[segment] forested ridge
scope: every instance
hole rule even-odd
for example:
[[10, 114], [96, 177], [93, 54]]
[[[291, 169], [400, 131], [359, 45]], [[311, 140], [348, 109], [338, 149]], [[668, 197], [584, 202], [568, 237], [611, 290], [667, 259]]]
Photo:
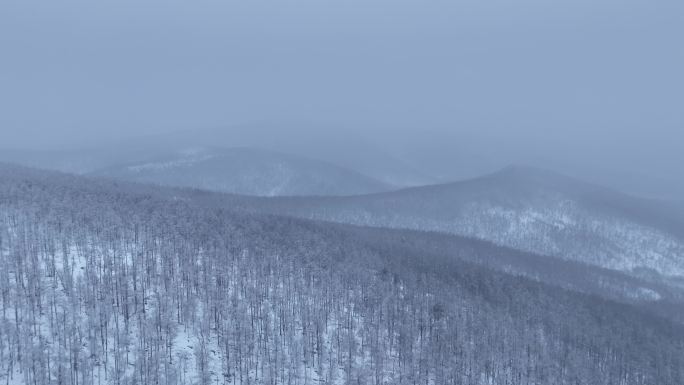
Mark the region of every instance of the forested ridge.
[[272, 213], [342, 223], [377, 227], [433, 231], [481, 239], [514, 249], [571, 260], [622, 272], [643, 278], [652, 277], [661, 282], [676, 281], [681, 283], [684, 273], [684, 211], [676, 204], [634, 197], [546, 170], [526, 167], [510, 167], [492, 174], [459, 182], [410, 188], [390, 192], [346, 197], [285, 197], [266, 199], [196, 193], [197, 198], [217, 207], [239, 206], [247, 211]]
[[684, 326], [635, 307], [479, 265], [465, 257], [441, 260], [414, 247], [399, 253], [394, 242], [370, 240], [337, 225], [209, 207], [178, 196], [174, 190], [106, 182], [0, 164], [0, 384], [540, 384], [611, 384], [676, 385], [684, 383]]
[[350, 195], [391, 190], [392, 186], [348, 169], [329, 163], [308, 158], [264, 150], [242, 147], [221, 148], [210, 146], [199, 146], [170, 151], [166, 154], [141, 161], [119, 164], [95, 171], [88, 175], [107, 177], [115, 179], [151, 183], [166, 186], [184, 186], [213, 191], [229, 192], [255, 196], [301, 196], [324, 195]]

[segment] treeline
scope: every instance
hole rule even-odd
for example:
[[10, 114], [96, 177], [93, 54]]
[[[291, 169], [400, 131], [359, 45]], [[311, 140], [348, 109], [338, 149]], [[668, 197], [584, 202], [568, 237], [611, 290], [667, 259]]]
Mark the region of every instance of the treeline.
[[456, 260], [429, 264], [418, 254], [399, 253], [379, 242], [372, 246], [338, 227], [298, 220], [203, 209], [188, 201], [178, 200], [166, 191], [148, 193], [125, 184], [112, 184], [18, 168], [0, 167], [0, 382], [11, 384], [526, 384], [684, 384], [684, 327], [628, 307]]

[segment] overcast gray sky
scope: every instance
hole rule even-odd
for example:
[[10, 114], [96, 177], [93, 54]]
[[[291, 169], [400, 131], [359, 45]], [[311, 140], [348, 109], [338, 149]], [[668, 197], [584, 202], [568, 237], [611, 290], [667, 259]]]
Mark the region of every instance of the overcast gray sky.
[[677, 0], [302, 0], [263, 1], [205, 0], [194, 1], [160, 0], [51, 1], [2, 0], [0, 8], [0, 147], [36, 147], [78, 145], [134, 135], [176, 130], [228, 126], [256, 121], [282, 122], [303, 121], [358, 131], [376, 139], [397, 133], [429, 151], [457, 143], [476, 138], [476, 151], [502, 147], [508, 152], [561, 162], [603, 161], [621, 166], [624, 173], [638, 166], [644, 173], [674, 174], [683, 163], [684, 119], [684, 2]]

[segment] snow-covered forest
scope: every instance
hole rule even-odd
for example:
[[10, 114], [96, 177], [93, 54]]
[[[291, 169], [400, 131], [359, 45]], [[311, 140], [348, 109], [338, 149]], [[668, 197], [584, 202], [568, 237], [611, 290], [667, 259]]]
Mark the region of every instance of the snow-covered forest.
[[684, 382], [684, 327], [640, 308], [570, 291], [516, 275], [505, 274], [465, 260], [396, 253], [379, 242], [355, 237], [338, 225], [205, 208], [187, 199], [178, 199], [173, 190], [94, 180], [3, 165], [0, 171], [0, 309], [0, 382], [11, 384], [539, 384], [678, 384]]
[[684, 44], [684, 0], [56, 0], [0, 0], [0, 385], [684, 385]]

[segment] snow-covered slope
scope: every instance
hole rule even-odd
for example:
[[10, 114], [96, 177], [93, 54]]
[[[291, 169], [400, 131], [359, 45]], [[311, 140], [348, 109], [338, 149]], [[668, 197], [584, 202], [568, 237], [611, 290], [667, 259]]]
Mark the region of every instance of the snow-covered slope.
[[315, 219], [362, 225], [437, 231], [477, 238], [522, 250], [574, 260], [639, 275], [656, 274], [671, 277], [684, 277], [684, 214], [675, 206], [631, 197], [603, 188], [546, 171], [522, 167], [511, 167], [491, 175], [463, 182], [407, 189], [393, 192], [346, 198], [292, 199], [251, 202], [251, 208]]
[[108, 168], [94, 172], [92, 175], [170, 186], [199, 188], [207, 190], [259, 196], [343, 195], [364, 194], [390, 190], [391, 186], [347, 169], [325, 162], [279, 153], [249, 148], [235, 148], [225, 149], [205, 147], [183, 149], [166, 156], [158, 157], [152, 160]]
[[[593, 295], [488, 268], [476, 262], [496, 252], [491, 245], [455, 238], [441, 241], [427, 234], [360, 228], [274, 216], [240, 213], [203, 207], [188, 199], [171, 199], [189, 191], [79, 177], [0, 165], [0, 384], [275, 384], [431, 384], [626, 384], [681, 384], [684, 380], [684, 330], [679, 323], [646, 313], [641, 306], [613, 302]], [[501, 249], [491, 262], [527, 259]], [[454, 250], [465, 259], [450, 254]]]
[[308, 158], [322, 160], [362, 174], [387, 184], [405, 187], [433, 184], [439, 182], [428, 171], [417, 168], [392, 149], [392, 145], [386, 140], [381, 143], [370, 141], [352, 130], [332, 130], [328, 127], [302, 122], [262, 122], [208, 130], [198, 129], [165, 134], [146, 138], [137, 138], [118, 145], [117, 147], [143, 147], [148, 148], [162, 145], [167, 148], [181, 148], [188, 145], [205, 146], [260, 148], [275, 152], [295, 154]]
[[129, 138], [122, 141], [78, 149], [60, 150], [13, 150], [0, 148], [0, 161], [20, 164], [26, 166], [72, 173], [85, 174], [127, 166], [170, 161], [176, 157], [183, 157], [182, 152], [194, 148], [259, 148], [272, 153], [287, 154], [296, 154], [307, 161], [317, 163], [326, 162], [327, 168], [332, 165], [361, 174], [375, 181], [380, 181], [384, 187], [380, 189], [355, 188], [355, 182], [348, 183], [352, 192], [367, 192], [388, 191], [387, 185], [399, 188], [437, 183], [439, 179], [429, 175], [428, 170], [420, 170], [389, 149], [387, 143], [374, 144], [347, 132], [333, 137], [327, 132], [322, 134], [319, 126], [304, 126], [279, 123], [262, 125], [258, 124], [208, 130], [195, 129], [191, 130]]

